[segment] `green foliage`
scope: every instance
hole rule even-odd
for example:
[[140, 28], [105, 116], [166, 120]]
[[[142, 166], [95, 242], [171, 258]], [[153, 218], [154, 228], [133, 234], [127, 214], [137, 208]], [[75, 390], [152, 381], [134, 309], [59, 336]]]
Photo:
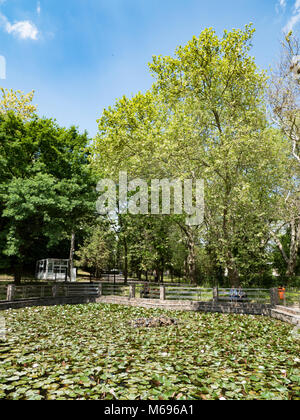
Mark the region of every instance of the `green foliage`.
[[27, 120], [33, 118], [37, 110], [36, 106], [32, 104], [33, 99], [34, 95], [34, 91], [27, 94], [25, 94], [21, 91], [15, 91], [12, 89], [7, 89], [0, 87], [1, 94], [0, 107], [0, 114], [6, 114], [12, 112], [17, 115], [23, 120]]
[[[12, 400], [49, 399], [158, 400], [218, 400], [222, 398], [229, 400], [283, 400], [300, 399], [299, 341], [292, 333], [292, 327], [281, 322], [261, 317], [230, 315], [175, 312], [170, 313], [159, 310], [150, 310], [112, 305], [93, 305], [87, 305], [11, 310], [3, 313], [9, 328], [6, 341], [0, 343], [0, 398]], [[136, 329], [131, 326], [131, 321], [143, 317], [157, 317], [162, 314], [178, 319], [178, 324], [167, 328]]]
[[[110, 266], [119, 262], [127, 278], [128, 273], [140, 275], [155, 270], [161, 279], [165, 270], [185, 276], [191, 282], [215, 282], [233, 284], [271, 283], [272, 250], [269, 246], [271, 236], [284, 219], [294, 217], [290, 244], [292, 261], [297, 257], [296, 224], [298, 209], [294, 199], [296, 184], [290, 157], [290, 146], [283, 133], [269, 124], [266, 114], [265, 96], [267, 84], [266, 73], [259, 69], [250, 53], [254, 31], [252, 25], [226, 32], [221, 37], [211, 28], [206, 29], [198, 36], [176, 50], [173, 56], [155, 56], [149, 66], [155, 80], [152, 89], [131, 98], [123, 97], [105, 111], [98, 121], [99, 132], [91, 145], [86, 133], [80, 134], [74, 126], [69, 129], [61, 128], [52, 120], [37, 117], [32, 102], [33, 94], [3, 90], [0, 113], [0, 267], [20, 271], [25, 261], [33, 267], [34, 260], [44, 257], [57, 246], [68, 259], [66, 242], [71, 236], [81, 243], [94, 222], [99, 238], [91, 236], [82, 249], [81, 262], [101, 271], [106, 263]], [[116, 236], [107, 244], [112, 258], [107, 259], [105, 245], [95, 217], [95, 183], [102, 178], [111, 178], [118, 182], [119, 170], [127, 171], [130, 178], [142, 177], [150, 183], [150, 179], [205, 179], [205, 216], [203, 225], [196, 228], [186, 227], [184, 215], [155, 217], [118, 215], [102, 233]], [[99, 262], [92, 248], [103, 250], [104, 259]], [[294, 264], [289, 264], [289, 273], [294, 271]]]
[[98, 121], [99, 126], [99, 130], [91, 148], [93, 156], [91, 162], [96, 173], [100, 176], [112, 178], [117, 180], [121, 170], [127, 170], [132, 177], [138, 176], [142, 176], [146, 177], [152, 175], [156, 172], [155, 163], [153, 159], [156, 149], [156, 141], [160, 139], [161, 131], [165, 128], [163, 124], [161, 112], [161, 105], [151, 92], [146, 92], [145, 94], [139, 93], [131, 99], [124, 97], [117, 102], [114, 107], [110, 107], [106, 110]]
[[158, 144], [158, 153], [166, 162], [167, 156], [175, 156], [176, 164], [169, 165], [173, 178], [185, 172], [189, 177], [204, 178], [205, 184], [206, 229], [202, 234], [215, 257], [215, 261], [227, 272], [232, 283], [239, 282], [239, 278], [246, 277], [250, 270], [255, 271], [265, 262], [266, 254], [265, 246], [269, 239], [270, 220], [275, 217], [278, 206], [278, 191], [285, 181], [285, 165], [287, 161], [287, 145], [280, 133], [269, 127], [265, 116], [264, 95], [266, 79], [265, 74], [259, 71], [249, 53], [253, 30], [248, 25], [244, 31], [236, 30], [226, 32], [220, 39], [212, 29], [203, 30], [199, 38], [194, 37], [186, 46], [177, 49], [175, 57], [155, 57], [150, 66], [157, 79], [154, 90], [161, 94], [172, 110], [172, 117], [168, 126], [169, 134], [162, 149]]
[[[251, 280], [253, 274], [258, 277], [265, 270], [270, 258], [267, 247], [270, 237], [271, 222], [277, 222], [283, 206], [283, 190], [287, 189], [288, 179], [287, 171], [289, 147], [281, 132], [270, 126], [267, 120], [265, 102], [266, 74], [259, 70], [249, 53], [254, 30], [249, 24], [244, 30], [225, 31], [223, 37], [218, 37], [213, 29], [207, 29], [184, 46], [178, 48], [172, 57], [154, 57], [150, 68], [156, 80], [152, 90], [144, 94], [139, 93], [131, 99], [124, 97], [113, 107], [105, 111], [99, 121], [99, 130], [92, 147], [92, 165], [97, 175], [117, 179], [119, 169], [127, 170], [130, 178], [140, 176], [149, 181], [154, 178], [185, 179], [205, 179], [205, 223], [195, 232], [180, 225], [187, 243], [189, 274], [192, 280], [195, 268], [195, 243], [204, 243], [215, 273], [221, 269], [223, 277], [227, 271], [231, 284]], [[173, 226], [179, 223], [173, 218]]]
[[79, 267], [84, 267], [90, 269], [97, 278], [101, 278], [101, 273], [108, 268], [111, 256], [111, 252], [101, 226], [97, 226], [93, 231], [90, 237], [86, 238], [85, 242], [76, 254], [78, 258], [76, 265]]
[[9, 233], [7, 237], [7, 247], [5, 250], [6, 255], [17, 256], [23, 259], [27, 256], [35, 242], [44, 236], [48, 238], [50, 246], [57, 244], [68, 235], [72, 226], [74, 225], [74, 220], [78, 222], [82, 218], [92, 211], [90, 199], [90, 193], [86, 192], [86, 187], [77, 183], [73, 180], [59, 180], [51, 175], [40, 173], [26, 180], [18, 178], [14, 179], [8, 184], [7, 195], [4, 195], [5, 205], [5, 209], [3, 212], [3, 217], [8, 220]]
[[90, 217], [94, 217], [95, 184], [88, 167], [88, 157], [86, 149], [88, 139], [86, 134], [79, 134], [76, 128], [72, 127], [68, 130], [60, 127], [52, 120], [42, 119], [35, 117], [28, 121], [24, 121], [12, 112], [0, 116], [0, 159], [1, 163], [0, 174], [0, 207], [1, 215], [0, 222], [1, 230], [0, 243], [2, 266], [8, 265], [15, 270], [21, 270], [25, 262], [34, 270], [36, 258], [47, 258], [47, 248], [57, 245], [69, 237], [73, 231], [79, 230], [82, 224]]

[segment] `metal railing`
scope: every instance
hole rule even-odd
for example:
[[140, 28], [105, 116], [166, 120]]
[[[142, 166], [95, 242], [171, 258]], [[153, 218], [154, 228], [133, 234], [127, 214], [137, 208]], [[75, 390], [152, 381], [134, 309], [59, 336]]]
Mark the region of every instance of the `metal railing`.
[[131, 298], [138, 298], [169, 301], [189, 301], [194, 302], [237, 303], [260, 304], [272, 304], [272, 294], [270, 289], [237, 289], [234, 291], [233, 289], [217, 288], [206, 288], [187, 286], [172, 285], [152, 283], [143, 283], [131, 282], [127, 285], [102, 283], [102, 296], [117, 296]]
[[243, 289], [226, 289], [220, 288], [222, 289], [218, 289], [218, 301], [222, 302], [251, 303], [268, 304], [271, 302], [270, 289], [249, 289], [251, 288]]
[[185, 300], [192, 301], [205, 302], [212, 301], [214, 296], [213, 293], [213, 288], [186, 287], [176, 286], [177, 287], [170, 286], [166, 286], [166, 300]]
[[[99, 284], [89, 283], [74, 283], [66, 284], [56, 283], [52, 285], [12, 285], [0, 286], [0, 301], [19, 301], [31, 299], [47, 299], [65, 297], [99, 297], [101, 294], [101, 287]], [[5, 288], [5, 293], [3, 289], [3, 288]]]
[[102, 296], [118, 296], [129, 297], [129, 286], [127, 285], [116, 283], [117, 284], [109, 283], [101, 283], [102, 291]]
[[143, 283], [131, 282], [126, 285], [118, 283], [79, 283], [66, 283], [38, 284], [10, 285], [0, 284], [0, 302], [20, 301], [31, 299], [47, 299], [65, 297], [85, 297], [116, 296], [120, 297], [150, 299], [164, 301], [180, 301], [226, 303], [233, 304], [237, 303], [269, 305], [270, 304], [274, 306], [279, 305], [294, 307], [300, 307], [300, 291], [296, 289], [287, 289], [285, 293], [284, 300], [280, 300], [279, 294], [277, 289], [249, 289], [204, 288], [192, 286], [182, 286], [169, 284]]
[[279, 299], [278, 304], [278, 305], [287, 307], [296, 308], [300, 308], [300, 290], [291, 288], [287, 288], [285, 292], [284, 291], [283, 299]]

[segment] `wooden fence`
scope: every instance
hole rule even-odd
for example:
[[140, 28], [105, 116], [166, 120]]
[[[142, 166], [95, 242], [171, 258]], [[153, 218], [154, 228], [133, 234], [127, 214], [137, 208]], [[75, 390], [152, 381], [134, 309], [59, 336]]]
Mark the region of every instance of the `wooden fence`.
[[56, 283], [52, 285], [19, 285], [21, 286], [13, 285], [0, 286], [0, 301], [19, 301], [31, 299], [43, 299], [65, 297], [97, 297], [101, 295], [101, 285], [94, 283], [76, 283], [64, 284]]
[[214, 302], [255, 304], [268, 305], [270, 304], [274, 306], [278, 305], [299, 307], [300, 299], [300, 291], [295, 289], [287, 289], [284, 300], [279, 300], [278, 289], [241, 289], [211, 288], [192, 287], [168, 284], [144, 283], [131, 282], [127, 285], [116, 283], [79, 283], [30, 284], [20, 285], [11, 285], [0, 284], [0, 302], [22, 301], [30, 299], [43, 299], [67, 297], [87, 297], [114, 296], [125, 297], [129, 299], [139, 298], [166, 301]]
[[284, 301], [280, 301], [278, 291], [276, 288], [271, 289], [253, 288], [240, 289], [218, 288], [204, 288], [198, 287], [168, 284], [144, 283], [131, 282], [127, 285], [104, 283], [102, 285], [102, 296], [118, 296], [132, 298], [140, 298], [157, 300], [174, 301], [211, 302], [238, 303], [268, 305], [282, 305], [286, 306], [299, 307], [300, 299], [300, 291], [295, 289], [287, 289]]
[[160, 285], [156, 283], [131, 283], [126, 285], [106, 283], [102, 283], [102, 296], [117, 296], [131, 298], [140, 298], [158, 300], [171, 301], [214, 302], [222, 302], [262, 304], [269, 304], [273, 303], [272, 298], [275, 292], [272, 294], [270, 289], [243, 289], [234, 291], [233, 289], [207, 288], [184, 286], [174, 285], [168, 284]]

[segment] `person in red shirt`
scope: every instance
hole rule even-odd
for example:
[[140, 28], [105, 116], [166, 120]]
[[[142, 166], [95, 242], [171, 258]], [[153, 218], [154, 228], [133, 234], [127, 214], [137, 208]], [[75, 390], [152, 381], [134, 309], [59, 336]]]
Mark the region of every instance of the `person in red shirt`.
[[282, 286], [278, 288], [279, 297], [280, 301], [284, 301], [285, 297], [285, 293], [286, 289]]

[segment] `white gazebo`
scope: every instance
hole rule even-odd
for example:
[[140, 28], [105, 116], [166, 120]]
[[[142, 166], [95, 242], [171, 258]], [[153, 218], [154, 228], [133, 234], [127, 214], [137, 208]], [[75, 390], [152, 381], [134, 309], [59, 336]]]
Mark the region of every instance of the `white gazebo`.
[[[68, 274], [69, 270], [69, 260], [61, 259], [44, 259], [46, 260], [41, 260], [37, 262], [36, 267], [36, 278], [40, 280], [66, 281], [70, 281], [70, 278]], [[76, 281], [76, 268], [74, 274], [73, 272], [73, 277], [72, 281]]]

